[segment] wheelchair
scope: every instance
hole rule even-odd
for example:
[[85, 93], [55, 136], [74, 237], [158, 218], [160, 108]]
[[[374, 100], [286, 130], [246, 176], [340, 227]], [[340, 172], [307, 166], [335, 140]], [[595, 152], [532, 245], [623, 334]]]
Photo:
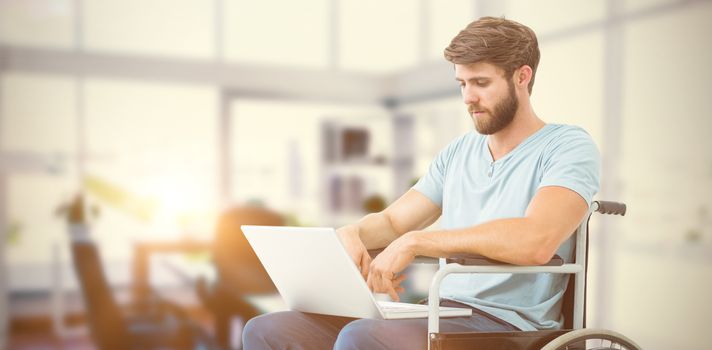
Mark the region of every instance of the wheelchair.
[[[618, 349], [637, 350], [641, 349], [636, 343], [621, 334], [610, 330], [585, 328], [585, 310], [588, 240], [588, 223], [593, 213], [617, 215], [626, 215], [626, 205], [622, 203], [603, 201], [594, 201], [575, 233], [573, 262], [566, 264], [560, 256], [554, 256], [549, 263], [538, 266], [516, 266], [502, 263], [479, 256], [457, 256], [446, 259], [446, 264], [435, 273], [429, 289], [428, 302], [429, 309], [428, 324], [429, 350], [487, 349], [491, 350], [504, 349], [532, 350], [601, 349]], [[503, 332], [439, 332], [439, 298], [440, 285], [445, 276], [455, 273], [550, 273], [571, 274], [563, 300], [562, 311], [565, 320], [563, 329], [552, 330]]]

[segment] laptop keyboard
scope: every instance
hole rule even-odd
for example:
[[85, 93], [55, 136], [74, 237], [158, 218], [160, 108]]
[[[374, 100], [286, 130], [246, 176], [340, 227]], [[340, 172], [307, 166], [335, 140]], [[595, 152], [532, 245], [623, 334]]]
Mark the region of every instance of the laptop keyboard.
[[406, 312], [421, 311], [429, 309], [426, 305], [415, 304], [394, 302], [382, 301], [378, 302], [380, 308], [384, 311], [391, 312]]

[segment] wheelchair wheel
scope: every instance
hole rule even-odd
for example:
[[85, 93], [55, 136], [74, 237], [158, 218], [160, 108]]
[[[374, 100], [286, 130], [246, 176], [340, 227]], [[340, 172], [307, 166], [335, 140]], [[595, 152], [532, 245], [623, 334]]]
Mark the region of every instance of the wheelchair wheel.
[[542, 350], [601, 350], [610, 349], [633, 350], [641, 350], [641, 348], [631, 340], [621, 334], [613, 331], [601, 329], [578, 329], [560, 336], [555, 339], [542, 348]]

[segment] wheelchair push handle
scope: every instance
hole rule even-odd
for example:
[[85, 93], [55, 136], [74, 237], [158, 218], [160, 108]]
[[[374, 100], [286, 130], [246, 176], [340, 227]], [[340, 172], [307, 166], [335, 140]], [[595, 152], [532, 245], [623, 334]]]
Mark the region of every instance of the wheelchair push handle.
[[619, 215], [624, 216], [626, 213], [627, 208], [626, 204], [618, 202], [608, 201], [595, 201], [598, 205], [596, 212], [603, 214]]

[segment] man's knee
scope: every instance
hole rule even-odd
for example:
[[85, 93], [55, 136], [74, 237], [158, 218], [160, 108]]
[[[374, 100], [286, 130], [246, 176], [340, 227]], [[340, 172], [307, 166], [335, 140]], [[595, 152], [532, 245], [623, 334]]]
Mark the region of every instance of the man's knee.
[[250, 319], [243, 328], [242, 337], [243, 346], [246, 348], [263, 348], [267, 345], [266, 340], [269, 334], [273, 333], [274, 322], [269, 320], [271, 314], [266, 314]]
[[372, 320], [362, 319], [350, 323], [341, 330], [336, 341], [334, 348], [339, 350], [356, 349], [363, 349], [372, 348], [370, 345], [373, 340], [371, 335], [376, 332], [375, 328], [375, 324]]
[[334, 349], [342, 350], [353, 349], [402, 349], [409, 348], [408, 342], [403, 343], [404, 337], [413, 337], [418, 336], [410, 333], [405, 329], [401, 329], [396, 323], [382, 320], [362, 319], [349, 323], [339, 334]]
[[285, 343], [298, 340], [300, 321], [300, 314], [292, 311], [265, 314], [255, 317], [248, 321], [243, 330], [243, 346], [248, 349], [267, 349], [275, 347], [286, 347]]
[[330, 316], [308, 314], [295, 311], [284, 311], [264, 315], [251, 319], [245, 326], [243, 333], [243, 344], [246, 349], [283, 349], [288, 347], [292, 349], [314, 349], [331, 348], [342, 326], [350, 321], [349, 319]]

